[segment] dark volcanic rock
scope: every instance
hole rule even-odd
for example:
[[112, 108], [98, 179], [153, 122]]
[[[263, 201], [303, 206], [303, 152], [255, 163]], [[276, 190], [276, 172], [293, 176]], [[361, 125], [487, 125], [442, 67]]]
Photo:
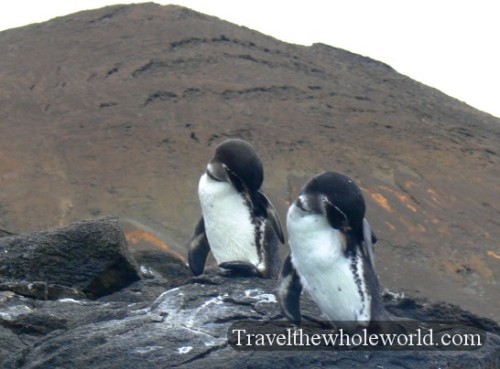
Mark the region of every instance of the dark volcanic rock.
[[79, 222], [62, 229], [34, 233], [27, 235], [4, 237], [0, 239], [0, 290], [10, 290], [22, 295], [45, 299], [55, 299], [63, 297], [84, 297], [95, 298], [113, 293], [139, 279], [138, 267], [131, 255], [123, 233], [116, 218], [106, 218], [104, 219]]
[[[11, 307], [1, 308], [0, 349], [5, 353], [0, 360], [0, 366], [5, 369], [52, 368], [124, 369], [131, 368], [215, 368], [219, 367], [264, 368], [305, 368], [322, 366], [362, 368], [371, 367], [396, 368], [497, 368], [499, 357], [498, 348], [500, 344], [499, 328], [494, 322], [478, 318], [453, 306], [424, 304], [411, 299], [392, 299], [387, 302], [387, 308], [401, 315], [429, 321], [438, 317], [443, 320], [474, 321], [475, 326], [488, 332], [486, 344], [477, 351], [448, 352], [444, 351], [382, 351], [372, 352], [359, 350], [337, 351], [301, 351], [263, 352], [237, 351], [228, 344], [227, 333], [232, 323], [245, 320], [260, 321], [282, 319], [275, 295], [275, 281], [251, 278], [227, 278], [219, 276], [202, 276], [183, 286], [166, 291], [149, 306], [136, 302], [114, 301], [112, 294], [104, 301], [78, 301], [70, 299], [40, 302], [35, 306], [26, 298], [10, 296]], [[303, 306], [305, 315], [317, 316], [317, 309], [306, 297]], [[148, 289], [148, 285], [141, 285], [143, 291]]]
[[[257, 368], [304, 368], [321, 366], [363, 368], [367, 366], [388, 368], [497, 368], [499, 359], [500, 329], [494, 321], [481, 318], [448, 304], [433, 304], [409, 298], [402, 299], [387, 294], [386, 308], [393, 314], [402, 318], [415, 319], [426, 324], [432, 321], [464, 322], [480, 331], [485, 337], [485, 345], [474, 351], [365, 351], [357, 349], [312, 351], [290, 350], [281, 352], [236, 350], [229, 342], [230, 328], [234, 323], [263, 322], [276, 324], [284, 320], [275, 296], [277, 281], [268, 279], [231, 277], [211, 273], [189, 279], [189, 269], [177, 255], [151, 250], [136, 250], [137, 262], [131, 255], [117, 219], [107, 218], [99, 220], [80, 222], [58, 230], [1, 238], [0, 243], [0, 266], [2, 282], [0, 288], [0, 368], [5, 369], [82, 368], [91, 369], [121, 369], [250, 367]], [[321, 328], [319, 308], [305, 295], [302, 300], [303, 322]]]

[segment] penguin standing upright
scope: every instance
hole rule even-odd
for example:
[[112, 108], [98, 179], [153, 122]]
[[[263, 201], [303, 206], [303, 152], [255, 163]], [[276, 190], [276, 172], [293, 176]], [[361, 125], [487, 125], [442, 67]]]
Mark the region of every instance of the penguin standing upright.
[[278, 250], [279, 243], [285, 243], [280, 221], [272, 204], [260, 189], [263, 182], [263, 166], [253, 147], [248, 143], [240, 139], [229, 139], [216, 146], [215, 152], [199, 182], [198, 193], [202, 212], [202, 216], [190, 241], [188, 258], [190, 268], [195, 276], [203, 273], [208, 252], [211, 251], [219, 267], [249, 275], [255, 275], [263, 277], [273, 277], [279, 273], [280, 261]]
[[386, 321], [390, 318], [383, 307], [378, 279], [374, 268], [373, 245], [376, 239], [365, 216], [365, 203], [361, 190], [351, 179], [344, 175], [334, 172], [324, 172], [312, 178], [301, 190], [297, 198], [290, 207], [287, 214], [287, 227], [291, 252], [283, 264], [278, 294], [284, 315], [294, 323], [300, 323], [300, 295], [304, 287], [324, 314], [339, 327], [352, 331], [359, 327], [368, 326], [375, 322]]

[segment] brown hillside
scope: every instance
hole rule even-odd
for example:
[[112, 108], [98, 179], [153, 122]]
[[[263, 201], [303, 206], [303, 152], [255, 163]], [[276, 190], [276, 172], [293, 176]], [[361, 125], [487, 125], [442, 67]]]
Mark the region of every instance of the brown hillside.
[[291, 45], [242, 27], [180, 7], [145, 4], [111, 7], [67, 16], [36, 25], [0, 32], [0, 228], [19, 232], [61, 225], [74, 220], [113, 214], [136, 221], [154, 230], [170, 247], [181, 251], [198, 218], [197, 181], [216, 144], [227, 137], [240, 137], [253, 143], [263, 159], [266, 177], [264, 186], [284, 219], [288, 203], [307, 178], [323, 170], [339, 170], [353, 177], [362, 187], [368, 202], [368, 217], [380, 240], [376, 247], [378, 270], [383, 284], [389, 289], [451, 302], [489, 317], [499, 320], [500, 236], [499, 218], [500, 206], [500, 120], [400, 74], [387, 65], [349, 52], [320, 44], [307, 47]]

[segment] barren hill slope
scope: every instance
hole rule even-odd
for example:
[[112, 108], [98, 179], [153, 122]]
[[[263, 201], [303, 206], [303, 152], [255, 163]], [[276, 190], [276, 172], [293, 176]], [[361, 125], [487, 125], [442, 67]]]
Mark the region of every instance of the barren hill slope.
[[196, 194], [197, 181], [217, 143], [228, 137], [240, 137], [253, 143], [264, 161], [265, 187], [283, 218], [290, 200], [307, 178], [323, 170], [339, 170], [351, 176], [363, 187], [368, 203], [368, 217], [380, 240], [376, 247], [377, 265], [383, 284], [393, 290], [455, 303], [489, 317], [499, 320], [500, 234], [499, 219], [500, 205], [500, 120], [400, 74], [383, 63], [322, 44], [306, 47], [288, 44], [233, 24], [180, 7], [145, 4], [111, 7], [67, 16], [27, 27], [0, 32], [0, 228], [19, 232], [65, 224], [73, 220], [91, 218], [111, 213], [137, 221], [156, 231], [171, 247], [181, 250], [200, 214]]

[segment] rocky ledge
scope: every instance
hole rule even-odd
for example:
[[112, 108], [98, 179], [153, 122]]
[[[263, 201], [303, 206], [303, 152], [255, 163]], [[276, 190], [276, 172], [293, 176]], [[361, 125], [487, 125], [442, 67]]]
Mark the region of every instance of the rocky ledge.
[[[195, 368], [219, 367], [286, 368], [327, 367], [376, 368], [499, 368], [500, 327], [492, 321], [475, 316], [455, 306], [387, 295], [386, 306], [393, 315], [424, 321], [463, 321], [485, 333], [485, 343], [480, 349], [468, 351], [390, 351], [338, 350], [306, 351], [302, 350], [274, 351], [242, 351], [234, 349], [228, 342], [228, 330], [234, 322], [283, 320], [275, 297], [276, 281], [255, 278], [230, 277], [214, 274], [191, 278], [188, 270], [182, 262], [160, 252], [156, 255], [131, 252], [116, 218], [107, 218], [73, 224], [67, 228], [18, 236], [8, 234], [0, 239], [0, 368], [167, 368], [172, 367]], [[318, 317], [318, 310], [306, 296], [303, 300], [303, 316]]]

